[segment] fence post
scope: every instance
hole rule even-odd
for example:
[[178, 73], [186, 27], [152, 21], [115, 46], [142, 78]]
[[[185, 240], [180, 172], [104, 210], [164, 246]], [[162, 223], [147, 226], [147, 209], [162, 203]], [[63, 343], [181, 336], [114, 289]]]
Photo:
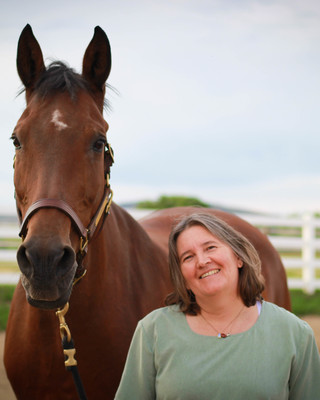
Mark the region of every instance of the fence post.
[[303, 291], [308, 294], [313, 294], [315, 291], [315, 287], [314, 283], [315, 279], [315, 228], [313, 222], [313, 216], [310, 212], [303, 215], [302, 234], [302, 254], [303, 268], [302, 275], [303, 287]]

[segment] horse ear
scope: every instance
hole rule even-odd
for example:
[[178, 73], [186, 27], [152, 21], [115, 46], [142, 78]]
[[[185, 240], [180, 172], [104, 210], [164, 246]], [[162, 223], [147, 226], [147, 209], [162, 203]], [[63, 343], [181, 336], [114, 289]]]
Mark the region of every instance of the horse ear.
[[26, 93], [27, 97], [33, 92], [34, 86], [36, 82], [40, 76], [45, 70], [42, 52], [40, 47], [36, 39], [33, 34], [31, 26], [28, 23], [23, 30], [21, 34], [18, 42], [17, 59], [17, 68], [20, 78], [26, 89]]
[[104, 94], [105, 83], [109, 75], [111, 68], [111, 50], [109, 41], [107, 36], [103, 30], [98, 26], [95, 27], [94, 35], [86, 50], [83, 60], [82, 75], [90, 84], [94, 91], [100, 91]]

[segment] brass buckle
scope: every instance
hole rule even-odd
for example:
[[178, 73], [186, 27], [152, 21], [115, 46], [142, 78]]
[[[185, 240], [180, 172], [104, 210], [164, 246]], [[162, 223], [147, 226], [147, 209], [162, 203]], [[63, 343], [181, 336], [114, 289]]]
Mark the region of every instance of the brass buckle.
[[66, 369], [68, 367], [76, 366], [77, 365], [77, 361], [74, 357], [76, 352], [76, 349], [74, 348], [72, 349], [64, 349], [63, 352], [66, 357], [65, 364]]
[[56, 315], [58, 316], [60, 324], [60, 334], [62, 340], [66, 335], [69, 343], [71, 340], [71, 333], [69, 328], [66, 322], [64, 317], [68, 311], [69, 307], [69, 303], [67, 302], [64, 307], [63, 309], [58, 309], [58, 311], [56, 311]]

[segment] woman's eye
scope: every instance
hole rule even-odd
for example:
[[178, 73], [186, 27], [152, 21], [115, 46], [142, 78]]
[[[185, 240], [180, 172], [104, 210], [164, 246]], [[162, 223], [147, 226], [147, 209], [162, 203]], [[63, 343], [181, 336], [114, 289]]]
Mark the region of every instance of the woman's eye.
[[11, 138], [13, 142], [13, 144], [16, 149], [20, 149], [21, 147], [21, 145], [19, 141], [16, 136], [12, 136]]
[[93, 147], [94, 151], [98, 152], [102, 152], [104, 150], [105, 146], [105, 140], [101, 139], [100, 139], [95, 142]]
[[212, 250], [216, 248], [216, 246], [212, 245], [210, 246], [209, 247], [208, 245], [207, 250]]

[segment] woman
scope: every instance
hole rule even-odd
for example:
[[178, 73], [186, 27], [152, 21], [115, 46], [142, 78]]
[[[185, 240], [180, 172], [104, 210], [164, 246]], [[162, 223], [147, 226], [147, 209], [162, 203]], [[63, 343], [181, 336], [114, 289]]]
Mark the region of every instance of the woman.
[[131, 344], [121, 382], [116, 395], [116, 400], [173, 399], [210, 399], [229, 400], [280, 399], [313, 400], [320, 399], [320, 359], [312, 330], [308, 325], [289, 312], [273, 304], [263, 301], [261, 295], [264, 288], [259, 257], [250, 242], [227, 224], [213, 216], [205, 214], [195, 214], [185, 218], [172, 230], [169, 240], [169, 264], [174, 290], [166, 299], [167, 307], [155, 310], [139, 322]]

